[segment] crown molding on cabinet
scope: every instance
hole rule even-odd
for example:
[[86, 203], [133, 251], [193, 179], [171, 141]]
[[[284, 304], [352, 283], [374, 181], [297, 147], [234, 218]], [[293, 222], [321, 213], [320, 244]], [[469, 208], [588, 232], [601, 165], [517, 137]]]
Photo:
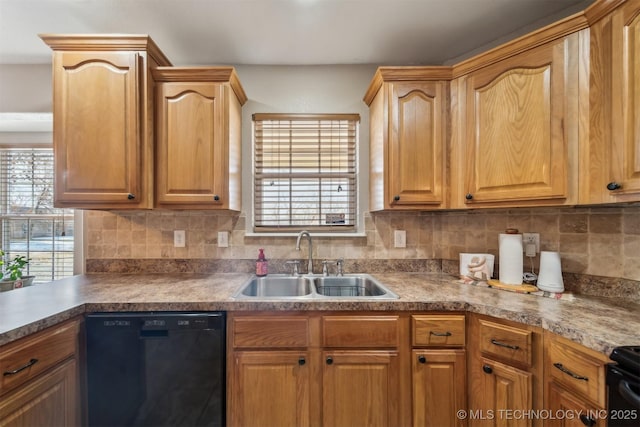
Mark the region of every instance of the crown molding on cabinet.
[[248, 99], [239, 79], [234, 67], [228, 66], [204, 66], [200, 67], [196, 66], [190, 67], [156, 67], [151, 70], [153, 76], [156, 81], [171, 82], [228, 82], [238, 99], [240, 105], [244, 105]]
[[139, 34], [39, 34], [39, 36], [52, 50], [77, 51], [86, 51], [89, 46], [94, 51], [106, 50], [117, 50], [146, 51], [151, 58], [153, 58], [158, 65], [167, 66], [172, 66], [171, 62], [152, 39], [149, 35]]

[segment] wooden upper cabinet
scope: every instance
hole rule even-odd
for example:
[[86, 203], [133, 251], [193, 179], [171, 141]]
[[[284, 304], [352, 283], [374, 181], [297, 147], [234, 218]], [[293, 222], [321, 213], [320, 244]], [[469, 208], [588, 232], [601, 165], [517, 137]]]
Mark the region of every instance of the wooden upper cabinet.
[[446, 137], [450, 67], [379, 67], [364, 98], [370, 109], [370, 207], [371, 211], [390, 210], [433, 209], [446, 207]]
[[158, 84], [157, 90], [156, 179], [156, 205], [160, 207], [241, 210], [241, 109], [246, 97], [233, 67], [159, 67], [152, 72]]
[[153, 128], [152, 82], [149, 69], [157, 65], [171, 64], [148, 36], [121, 36], [41, 35], [42, 39], [53, 49], [53, 88], [55, 187], [54, 206], [105, 209], [152, 208]]
[[587, 172], [581, 178], [580, 203], [600, 203], [631, 202], [640, 200], [640, 1], [628, 1], [623, 3], [616, 9], [592, 24], [590, 34], [590, 88], [589, 140], [582, 157], [583, 167]]
[[454, 138], [455, 147], [452, 162], [458, 162], [454, 169], [451, 207], [559, 205], [577, 203], [577, 194], [580, 60], [585, 56], [583, 49], [585, 34], [578, 32], [484, 66], [455, 80], [452, 98], [457, 109], [453, 129], [457, 134]]

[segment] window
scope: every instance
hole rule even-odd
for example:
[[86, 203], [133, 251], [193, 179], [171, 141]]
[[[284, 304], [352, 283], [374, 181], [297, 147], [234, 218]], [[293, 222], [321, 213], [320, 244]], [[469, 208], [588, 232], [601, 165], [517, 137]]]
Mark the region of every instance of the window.
[[23, 255], [31, 260], [26, 274], [36, 276], [35, 282], [43, 282], [73, 275], [74, 217], [72, 209], [57, 209], [53, 207], [53, 150], [49, 148], [0, 148], [0, 191], [1, 247], [5, 254], [5, 261], [19, 255]]
[[353, 232], [357, 227], [357, 149], [359, 114], [253, 114], [254, 152], [254, 231], [279, 232], [306, 230], [338, 232]]

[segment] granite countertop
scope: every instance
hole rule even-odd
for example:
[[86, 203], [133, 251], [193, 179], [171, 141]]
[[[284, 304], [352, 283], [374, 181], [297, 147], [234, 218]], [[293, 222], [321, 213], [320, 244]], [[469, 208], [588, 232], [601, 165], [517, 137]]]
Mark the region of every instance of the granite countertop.
[[640, 304], [613, 298], [602, 298], [576, 295], [571, 299], [555, 299], [506, 291], [460, 283], [451, 275], [439, 273], [384, 273], [372, 275], [401, 297], [397, 300], [371, 301], [358, 301], [353, 299], [291, 300], [236, 300], [231, 297], [251, 275], [239, 273], [195, 274], [106, 274], [82, 275], [8, 292], [0, 293], [0, 346], [86, 312], [101, 311], [241, 311], [256, 310], [279, 311], [307, 310], [442, 311], [463, 311], [479, 313], [541, 327], [608, 355], [615, 346], [640, 344]]

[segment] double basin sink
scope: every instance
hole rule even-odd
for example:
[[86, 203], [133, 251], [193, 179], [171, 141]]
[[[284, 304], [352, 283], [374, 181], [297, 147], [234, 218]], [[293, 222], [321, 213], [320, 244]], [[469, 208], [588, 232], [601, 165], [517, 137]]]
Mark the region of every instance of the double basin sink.
[[381, 300], [398, 299], [398, 296], [371, 276], [366, 274], [346, 274], [342, 276], [330, 276], [312, 275], [292, 276], [275, 274], [262, 277], [255, 276], [248, 280], [233, 296], [236, 299], [323, 299], [350, 298], [372, 300]]

